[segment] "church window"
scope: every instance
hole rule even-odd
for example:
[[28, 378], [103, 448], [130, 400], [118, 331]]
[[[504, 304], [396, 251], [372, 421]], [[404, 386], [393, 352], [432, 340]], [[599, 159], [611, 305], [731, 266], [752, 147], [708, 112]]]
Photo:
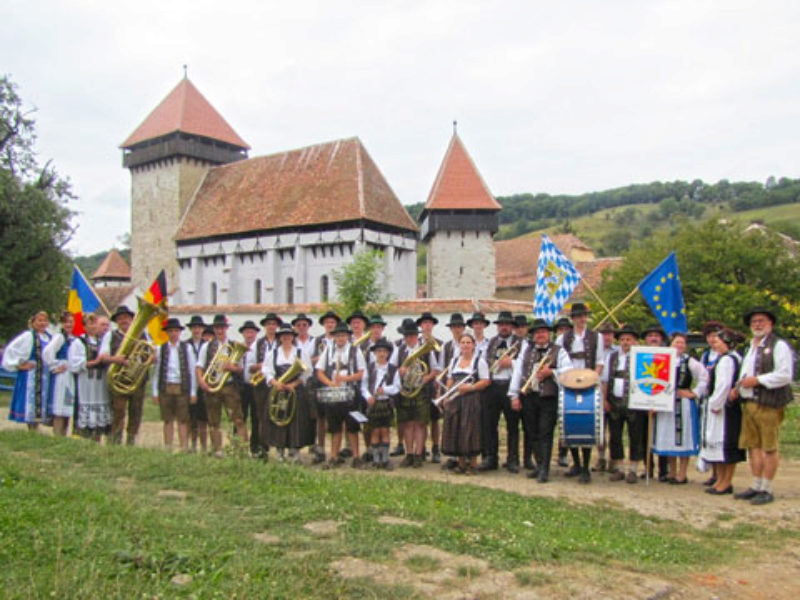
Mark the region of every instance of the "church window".
[[329, 279], [327, 275], [322, 275], [320, 284], [321, 296], [321, 301], [327, 302], [329, 298]]
[[464, 268], [465, 267], [461, 266], [459, 268], [459, 276], [463, 276]]
[[294, 304], [294, 279], [290, 276], [286, 281], [286, 303], [290, 305]]
[[262, 302], [262, 282], [260, 279], [256, 279], [254, 283], [254, 303], [259, 304]]
[[211, 304], [213, 305], [217, 305], [217, 284], [215, 283], [211, 283]]

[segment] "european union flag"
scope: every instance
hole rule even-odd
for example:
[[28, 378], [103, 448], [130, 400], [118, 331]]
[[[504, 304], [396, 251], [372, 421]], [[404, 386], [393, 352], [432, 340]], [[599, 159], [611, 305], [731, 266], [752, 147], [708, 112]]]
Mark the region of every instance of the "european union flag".
[[680, 282], [677, 261], [673, 251], [662, 263], [640, 282], [639, 288], [657, 319], [667, 333], [684, 332], [688, 331], [688, 326]]

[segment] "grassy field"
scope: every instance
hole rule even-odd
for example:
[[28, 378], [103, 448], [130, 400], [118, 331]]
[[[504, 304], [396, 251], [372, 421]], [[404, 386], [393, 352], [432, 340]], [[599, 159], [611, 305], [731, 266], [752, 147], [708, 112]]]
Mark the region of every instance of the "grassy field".
[[[232, 458], [217, 460], [194, 455], [169, 455], [151, 449], [100, 446], [80, 440], [54, 438], [18, 431], [0, 433], [0, 555], [4, 597], [130, 597], [240, 597], [361, 597], [404, 598], [414, 594], [406, 585], [385, 587], [368, 580], [343, 580], [329, 569], [330, 562], [346, 556], [387, 562], [392, 550], [405, 543], [426, 544], [445, 551], [486, 559], [491, 566], [519, 573], [521, 582], [529, 578], [531, 566], [623, 564], [644, 574], [679, 573], [716, 566], [739, 557], [738, 542], [758, 538], [758, 529], [740, 525], [699, 530], [677, 522], [643, 517], [636, 513], [606, 506], [575, 505], [563, 500], [529, 497], [467, 485], [451, 485], [366, 473], [328, 472]], [[319, 539], [302, 527], [309, 521], [331, 519], [341, 524], [335, 536]], [[424, 527], [382, 524], [377, 519], [385, 514], [420, 522]], [[276, 536], [274, 543], [263, 543], [252, 536], [261, 531]], [[781, 534], [769, 538], [771, 549], [784, 542]], [[189, 576], [183, 586], [171, 583], [176, 575]], [[410, 561], [409, 568], [425, 568]]]

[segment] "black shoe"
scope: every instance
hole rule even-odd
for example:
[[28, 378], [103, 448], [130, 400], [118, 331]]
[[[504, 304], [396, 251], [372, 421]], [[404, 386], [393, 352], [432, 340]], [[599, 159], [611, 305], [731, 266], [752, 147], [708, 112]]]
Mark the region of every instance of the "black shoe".
[[725, 495], [733, 493], [733, 486], [729, 486], [723, 490], [718, 490], [714, 487], [710, 487], [705, 490], [707, 494], [714, 495]]
[[361, 458], [364, 463], [369, 463], [373, 462], [373, 454], [371, 450], [367, 450], [362, 456]]
[[580, 467], [576, 465], [573, 465], [570, 469], [565, 472], [564, 475], [566, 477], [575, 477], [581, 474], [582, 471]]
[[477, 470], [481, 472], [491, 471], [498, 470], [498, 465], [496, 461], [487, 460], [478, 465]]
[[434, 446], [432, 449], [432, 455], [431, 462], [435, 464], [437, 464], [441, 462], [441, 455], [440, 450], [438, 446]]
[[688, 478], [685, 478], [681, 480], [676, 478], [671, 478], [668, 482], [672, 485], [680, 485], [687, 484], [688, 482]]
[[353, 455], [351, 449], [347, 448], [344, 448], [339, 452], [339, 456], [343, 458], [349, 458]]
[[453, 470], [457, 468], [458, 464], [458, 463], [457, 459], [451, 458], [450, 458], [444, 463], [443, 463], [441, 468], [444, 470]]
[[761, 505], [773, 502], [774, 501], [774, 497], [772, 493], [764, 491], [760, 491], [757, 495], [750, 500], [750, 505]]
[[[326, 456], [324, 452], [315, 452], [312, 460], [312, 464], [317, 464], [324, 463], [326, 459]], [[265, 453], [262, 457], [266, 460], [267, 456], [269, 455]]]
[[659, 474], [658, 479], [659, 482], [664, 483], [669, 483], [669, 478], [667, 474]]
[[566, 467], [568, 466], [568, 462], [566, 456], [560, 457], [562, 456], [559, 456], [557, 464], [561, 467]]
[[524, 461], [524, 465], [523, 465], [526, 470], [531, 470], [535, 469], [535, 467], [534, 462], [530, 459], [528, 459]]
[[583, 470], [580, 474], [578, 481], [582, 484], [589, 484], [591, 481], [591, 476], [589, 471], [587, 470]]
[[715, 485], [717, 480], [716, 477], [713, 476], [703, 482], [703, 485], [707, 487]]
[[405, 450], [403, 444], [398, 444], [395, 448], [389, 455], [393, 457], [406, 455], [405, 454]]
[[549, 473], [545, 470], [544, 469], [539, 472], [537, 479], [538, 483], [547, 483], [549, 480]]
[[750, 500], [756, 497], [760, 492], [759, 490], [755, 490], [751, 488], [749, 488], [743, 492], [738, 493], [734, 494], [734, 499], [739, 500]]
[[514, 474], [518, 474], [520, 469], [518, 463], [514, 462], [507, 464], [506, 468], [508, 472]]

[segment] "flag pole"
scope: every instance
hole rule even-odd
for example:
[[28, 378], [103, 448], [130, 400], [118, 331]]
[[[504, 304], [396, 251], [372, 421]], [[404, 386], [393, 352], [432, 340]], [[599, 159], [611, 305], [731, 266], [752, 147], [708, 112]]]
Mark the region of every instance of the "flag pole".
[[595, 324], [595, 328], [598, 327], [611, 317], [639, 291], [639, 286], [637, 285], [630, 293], [609, 312], [605, 317]]
[[583, 277], [582, 282], [586, 288], [592, 295], [606, 312], [610, 314], [607, 315], [612, 318], [617, 327], [621, 327], [620, 322], [613, 315], [608, 307], [605, 303], [596, 292], [588, 283]]
[[101, 307], [102, 307], [108, 316], [111, 316], [111, 312], [107, 308], [99, 294], [95, 291], [93, 287], [90, 283], [88, 279], [77, 264], [73, 263], [73, 265], [78, 271], [84, 281], [89, 287], [95, 295], [99, 302]]
[[652, 461], [652, 454], [651, 450], [652, 440], [652, 421], [653, 411], [649, 409], [648, 413], [647, 428], [648, 426], [647, 434], [646, 463], [645, 467], [646, 471], [646, 485], [650, 485], [650, 473]]

